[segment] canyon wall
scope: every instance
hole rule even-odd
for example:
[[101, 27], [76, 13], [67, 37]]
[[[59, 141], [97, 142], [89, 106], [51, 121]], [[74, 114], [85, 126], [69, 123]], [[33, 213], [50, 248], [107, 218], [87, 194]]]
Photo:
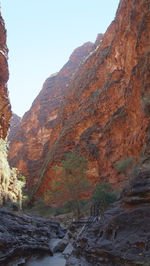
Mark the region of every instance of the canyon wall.
[[7, 83], [9, 76], [7, 58], [8, 60], [8, 49], [6, 43], [6, 31], [4, 21], [0, 12], [0, 138], [6, 139], [4, 138], [6, 138], [9, 126], [9, 122], [11, 117], [11, 111], [10, 102], [8, 96]]
[[[80, 266], [88, 265], [111, 266], [115, 265], [118, 266], [122, 265], [131, 266], [149, 265], [150, 259], [150, 144], [149, 146], [150, 139], [147, 135], [145, 148], [139, 159], [137, 164], [134, 166], [134, 170], [130, 176], [130, 182], [122, 191], [120, 199], [116, 202], [105, 212], [103, 216], [98, 218], [96, 222], [92, 222], [87, 225], [85, 230], [82, 231], [80, 235], [76, 238], [72, 244], [73, 248], [72, 253], [68, 256], [66, 265], [82, 265]], [[150, 127], [150, 120], [149, 125]]]
[[[33, 103], [31, 108], [23, 117], [20, 123], [20, 125], [15, 135], [11, 141], [10, 146], [9, 158], [11, 165], [17, 167], [27, 178], [27, 182], [29, 186], [33, 185], [35, 181], [35, 176], [37, 176], [40, 169], [44, 161], [48, 151], [52, 132], [56, 128], [57, 120], [59, 109], [63, 102], [68, 90], [68, 85], [70, 81], [73, 77], [78, 69], [81, 62], [89, 53], [92, 49], [96, 49], [95, 48], [93, 43], [89, 42], [74, 50], [74, 51], [65, 65], [59, 72], [52, 75], [46, 80], [41, 91]], [[53, 138], [57, 137], [58, 133], [56, 132]], [[100, 34], [100, 38], [102, 37]]]
[[17, 200], [21, 200], [22, 195], [21, 194], [21, 189], [20, 185], [21, 185], [20, 181], [18, 181], [16, 175], [15, 170], [11, 169], [8, 162], [7, 156], [8, 152], [7, 148], [7, 136], [10, 123], [11, 113], [11, 108], [9, 98], [8, 96], [7, 83], [9, 77], [8, 66], [7, 59], [8, 61], [8, 51], [6, 43], [6, 31], [4, 21], [0, 12], [0, 206], [4, 203], [9, 200], [9, 201], [16, 202]]
[[[27, 182], [31, 185], [31, 197], [35, 196], [40, 197], [50, 188], [50, 184], [56, 177], [53, 167], [63, 159], [65, 153], [74, 150], [84, 155], [88, 158], [89, 166], [87, 177], [91, 179], [93, 183], [105, 181], [108, 181], [116, 187], [122, 187], [127, 180], [127, 171], [122, 171], [116, 167], [116, 163], [120, 163], [131, 161], [136, 162], [145, 147], [146, 139], [149, 129], [148, 125], [149, 119], [149, 70], [149, 33], [150, 29], [149, 20], [149, 0], [144, 0], [140, 1], [134, 0], [124, 0], [120, 2], [115, 19], [108, 28], [103, 38], [91, 47], [89, 53], [78, 66], [76, 70], [67, 82], [63, 101], [59, 100], [59, 93], [55, 99], [57, 89], [52, 96], [48, 93], [45, 100], [53, 102], [57, 107], [57, 118], [56, 113], [50, 104], [41, 109], [40, 104], [38, 104], [40, 97], [37, 97], [30, 111], [26, 114], [16, 135], [16, 140], [12, 143], [10, 151], [10, 162], [17, 167], [25, 174], [30, 177]], [[36, 129], [40, 119], [36, 114], [38, 111], [46, 129], [46, 122], [52, 130], [47, 129], [47, 134], [37, 131]], [[51, 78], [50, 81], [60, 78], [60, 73], [56, 76]], [[37, 153], [37, 147], [41, 145], [41, 150]], [[55, 89], [53, 83], [50, 89]], [[48, 116], [44, 114], [47, 107], [47, 112]], [[30, 145], [31, 140], [34, 145]], [[60, 102], [57, 105], [56, 100]]]
[[10, 127], [8, 137], [8, 141], [9, 143], [13, 141], [13, 139], [15, 136], [17, 132], [20, 125], [21, 118], [17, 115], [14, 113], [12, 113], [12, 116], [10, 120]]

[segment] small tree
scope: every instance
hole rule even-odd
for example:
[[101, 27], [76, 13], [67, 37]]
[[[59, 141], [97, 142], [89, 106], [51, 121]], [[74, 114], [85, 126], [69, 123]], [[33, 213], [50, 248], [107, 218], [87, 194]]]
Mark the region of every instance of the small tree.
[[117, 197], [115, 193], [112, 191], [111, 184], [109, 183], [102, 183], [100, 184], [96, 184], [95, 189], [92, 196], [92, 202], [95, 204], [99, 205], [99, 208], [102, 213], [108, 208], [110, 204], [112, 204], [115, 200], [116, 202]]
[[80, 211], [79, 200], [82, 194], [88, 193], [91, 188], [89, 180], [85, 178], [85, 173], [88, 168], [88, 162], [86, 158], [82, 156], [75, 152], [71, 152], [66, 155], [65, 159], [61, 162], [60, 166], [55, 166], [54, 169], [57, 172], [58, 176], [57, 180], [54, 183], [51, 187], [52, 193], [56, 201], [57, 200], [64, 200], [62, 201], [72, 200], [73, 204], [74, 209], [75, 208], [78, 218], [80, 215]]
[[11, 171], [11, 173], [14, 178], [15, 184], [18, 191], [18, 201], [20, 209], [22, 209], [23, 194], [23, 190], [26, 184], [26, 180], [25, 176], [24, 176], [21, 174], [20, 174], [18, 169], [16, 168], [12, 168]]

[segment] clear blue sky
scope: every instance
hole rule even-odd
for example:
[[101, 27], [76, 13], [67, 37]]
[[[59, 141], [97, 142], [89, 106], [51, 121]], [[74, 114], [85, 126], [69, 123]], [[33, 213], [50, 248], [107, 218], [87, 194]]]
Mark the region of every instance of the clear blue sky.
[[90, 41], [94, 42], [98, 33], [104, 33], [111, 22], [114, 18], [120, 0], [0, 0], [2, 8], [2, 14], [6, 24], [7, 32], [7, 43], [9, 50], [9, 65], [10, 77], [8, 85], [13, 112], [21, 116], [29, 109], [33, 101], [40, 91], [45, 80], [49, 75], [60, 70], [67, 61], [73, 50], [85, 42]]

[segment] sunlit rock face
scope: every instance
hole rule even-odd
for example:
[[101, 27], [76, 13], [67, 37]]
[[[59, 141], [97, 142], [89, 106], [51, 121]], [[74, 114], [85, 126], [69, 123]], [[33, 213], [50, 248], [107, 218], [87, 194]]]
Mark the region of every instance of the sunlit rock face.
[[11, 142], [15, 136], [20, 124], [21, 118], [17, 115], [14, 113], [12, 113], [12, 116], [10, 122], [10, 127], [8, 137], [8, 141]]
[[0, 13], [0, 138], [6, 139], [4, 138], [6, 137], [8, 131], [10, 118], [11, 116], [11, 111], [10, 104], [8, 96], [7, 85], [8, 78], [9, 76], [7, 58], [8, 60], [8, 50], [6, 44], [6, 31], [4, 21], [1, 15], [1, 11]]
[[53, 139], [52, 138], [52, 131], [55, 129], [59, 110], [60, 107], [63, 103], [66, 95], [68, 91], [68, 87], [71, 80], [75, 74], [78, 69], [81, 62], [89, 53], [93, 48], [93, 43], [88, 42], [83, 45], [75, 50], [70, 57], [69, 61], [66, 64], [59, 72], [50, 76], [45, 82], [41, 91], [33, 103], [31, 109], [23, 116], [16, 134], [15, 134], [10, 145], [9, 159], [12, 166], [18, 167], [25, 176], [29, 177], [28, 182], [29, 186], [33, 184], [46, 157], [49, 147], [51, 138], [53, 142], [57, 137], [58, 133], [53, 134]]
[[68, 93], [64, 102], [61, 110], [57, 119], [58, 123], [51, 134], [47, 157], [39, 173], [37, 185], [34, 191], [39, 196], [43, 194], [48, 189], [48, 185], [55, 176], [52, 167], [60, 162], [64, 156], [64, 152], [75, 150], [85, 155], [89, 161], [89, 168], [88, 175], [93, 182], [106, 181], [113, 183], [115, 187], [123, 186], [126, 179], [125, 174], [119, 174], [114, 167], [115, 162], [131, 157], [137, 161], [144, 147], [148, 130], [149, 112], [149, 54], [149, 30], [150, 32], [148, 7], [149, 1], [129, 1], [125, 0], [121, 1], [114, 20], [107, 30], [101, 43], [95, 50], [91, 52], [84, 62], [79, 68], [69, 86]]
[[[57, 89], [51, 94], [47, 94], [44, 87], [40, 94], [35, 101], [30, 111], [26, 113], [16, 136], [16, 141], [11, 145], [10, 158], [12, 164], [17, 166], [26, 174], [33, 177], [29, 179], [32, 186], [32, 195], [40, 196], [46, 193], [50, 186], [50, 181], [55, 178], [54, 165], [59, 164], [66, 152], [74, 150], [85, 155], [88, 159], [89, 163], [89, 169], [87, 176], [94, 182], [109, 181], [116, 187], [121, 187], [127, 179], [125, 175], [117, 172], [114, 166], [115, 163], [127, 158], [131, 158], [138, 159], [144, 147], [148, 130], [149, 112], [149, 93], [148, 89], [149, 83], [149, 16], [149, 1], [124, 0], [120, 2], [116, 15], [116, 17], [107, 30], [102, 41], [93, 46], [89, 53], [77, 67], [70, 79], [67, 79], [68, 63], [64, 67], [56, 76], [47, 81], [52, 83], [51, 89], [53, 92], [54, 84], [60, 84], [54, 88], [58, 88], [63, 84], [65, 74], [66, 85], [65, 90], [60, 89], [56, 98]], [[50, 102], [54, 104], [57, 108], [52, 108]], [[45, 99], [42, 107], [41, 98]], [[63, 102], [60, 94], [63, 93]], [[43, 98], [39, 96], [43, 93]]]
[[11, 111], [7, 88], [7, 83], [9, 75], [8, 70], [7, 56], [8, 50], [6, 44], [6, 32], [5, 25], [0, 12], [0, 206], [4, 203], [9, 200], [10, 201], [15, 202], [21, 199], [21, 189], [18, 183], [18, 182], [17, 178], [12, 169], [10, 169], [10, 168], [7, 157], [7, 144], [6, 137], [8, 133], [10, 119], [11, 117]]

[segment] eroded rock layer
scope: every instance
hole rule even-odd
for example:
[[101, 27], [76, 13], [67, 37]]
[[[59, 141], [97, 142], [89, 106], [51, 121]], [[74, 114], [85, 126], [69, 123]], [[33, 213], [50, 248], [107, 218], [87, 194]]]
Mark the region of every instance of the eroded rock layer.
[[13, 213], [8, 211], [4, 209], [0, 209], [0, 228], [1, 232], [0, 237], [1, 248], [0, 257], [0, 265], [18, 265], [25, 264], [27, 258], [35, 255], [38, 256], [45, 254], [53, 255], [50, 244], [50, 240], [53, 238], [62, 238], [65, 234], [66, 230], [60, 227], [59, 223], [52, 221], [47, 219], [47, 220], [37, 216], [26, 215]]
[[[37, 97], [32, 105], [31, 109], [26, 113], [22, 119], [19, 127], [17, 132], [13, 138], [10, 147], [9, 157], [11, 165], [17, 167], [25, 176], [30, 177], [27, 182], [32, 185], [32, 177], [36, 177], [41, 166], [44, 161], [48, 151], [49, 147], [49, 143], [51, 139], [51, 135], [56, 126], [57, 118], [59, 109], [63, 102], [68, 90], [68, 85], [70, 81], [75, 74], [78, 69], [81, 62], [89, 53], [93, 48], [93, 44], [89, 42], [78, 48], [74, 51], [66, 65], [60, 70], [60, 72], [52, 75], [46, 80], [41, 91]], [[55, 136], [53, 138], [53, 142], [55, 137], [59, 134], [56, 132]], [[33, 183], [35, 180], [33, 178]]]
[[[25, 173], [32, 175], [31, 184], [35, 184], [32, 191], [31, 195], [41, 196], [49, 189], [51, 180], [55, 177], [53, 166], [59, 163], [64, 157], [64, 153], [73, 150], [83, 154], [88, 158], [89, 166], [88, 176], [94, 182], [109, 181], [117, 187], [122, 186], [126, 180], [125, 173], [120, 173], [123, 171], [116, 171], [115, 163], [131, 158], [136, 161], [139, 157], [145, 145], [148, 132], [149, 110], [149, 59], [150, 55], [149, 46], [150, 41], [149, 36], [150, 27], [149, 22], [149, 0], [124, 0], [120, 2], [116, 15], [116, 17], [107, 30], [102, 41], [100, 41], [78, 67], [71, 80], [67, 81], [67, 89], [61, 107], [57, 113], [49, 110], [48, 120], [45, 120], [45, 110], [40, 108], [40, 104], [35, 103], [40, 100], [39, 96], [33, 104], [34, 113], [27, 113], [23, 121], [28, 120], [28, 122], [22, 122], [22, 128], [26, 128], [18, 133], [17, 140], [12, 144], [11, 148], [10, 157], [12, 164], [16, 165]], [[39, 119], [36, 114], [39, 110], [41, 121], [44, 121], [46, 128], [46, 123], [55, 123], [51, 131], [47, 131], [47, 136], [41, 132], [41, 136], [35, 129]], [[44, 150], [39, 139], [44, 135], [47, 137], [45, 139]], [[45, 101], [52, 101], [60, 98], [53, 95], [53, 99], [47, 96]], [[27, 134], [35, 145], [30, 145], [30, 141], [26, 141]], [[51, 81], [57, 79], [61, 72], [56, 76], [49, 80]], [[37, 145], [42, 146], [37, 155]], [[45, 107], [51, 108], [50, 104]], [[25, 152], [24, 146], [28, 147]], [[52, 114], [53, 120], [50, 119]]]

